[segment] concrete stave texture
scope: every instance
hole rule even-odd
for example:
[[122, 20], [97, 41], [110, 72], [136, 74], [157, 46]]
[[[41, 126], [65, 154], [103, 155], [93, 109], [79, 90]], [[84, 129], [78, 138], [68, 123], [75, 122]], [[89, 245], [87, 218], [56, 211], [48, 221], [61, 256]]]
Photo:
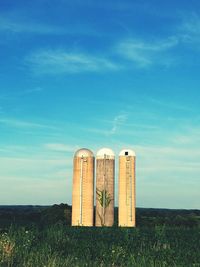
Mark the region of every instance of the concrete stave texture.
[[115, 163], [114, 154], [112, 150], [105, 148], [100, 150], [99, 150], [97, 154], [96, 165], [96, 221], [95, 225], [98, 226], [113, 226], [114, 222], [114, 183], [115, 167]]
[[90, 150], [86, 149], [81, 149], [76, 152], [74, 156], [74, 161], [73, 182], [72, 205], [72, 226], [93, 226], [94, 202], [94, 155]]
[[136, 196], [135, 189], [136, 185], [135, 176], [135, 167], [136, 159], [135, 152], [130, 150], [124, 150], [120, 152], [119, 159], [119, 177], [118, 186], [119, 190], [118, 194], [119, 203], [118, 224], [119, 226], [126, 227], [132, 227], [136, 226], [136, 217], [135, 213], [136, 201]]

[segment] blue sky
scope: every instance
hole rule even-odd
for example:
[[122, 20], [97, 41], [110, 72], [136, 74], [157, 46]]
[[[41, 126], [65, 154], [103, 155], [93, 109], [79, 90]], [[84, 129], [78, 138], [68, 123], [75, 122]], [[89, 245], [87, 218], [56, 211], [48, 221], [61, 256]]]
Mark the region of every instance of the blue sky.
[[[200, 190], [200, 94], [199, 90], [200, 80], [200, 4], [198, 0], [183, 1], [137, 0], [113, 0], [103, 1], [85, 0], [51, 0], [20, 1], [1, 0], [0, 5], [0, 179], [0, 204], [36, 204], [71, 203], [72, 181], [72, 160], [75, 150], [86, 146], [95, 152], [105, 146], [112, 148], [117, 156], [122, 148], [133, 148], [137, 155], [137, 207], [189, 208], [199, 208]], [[116, 157], [116, 197], [117, 195], [117, 175], [118, 157]]]

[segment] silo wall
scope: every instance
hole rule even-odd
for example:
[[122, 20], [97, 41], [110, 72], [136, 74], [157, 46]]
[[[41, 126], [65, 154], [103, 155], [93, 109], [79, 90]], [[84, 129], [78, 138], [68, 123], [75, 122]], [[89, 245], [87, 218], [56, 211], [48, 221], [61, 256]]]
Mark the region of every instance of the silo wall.
[[131, 155], [120, 155], [119, 158], [119, 171], [118, 192], [119, 190], [118, 197], [119, 208], [118, 213], [118, 225], [124, 227], [132, 227], [136, 226], [136, 189], [135, 169], [136, 157]]
[[113, 226], [114, 222], [114, 186], [115, 164], [115, 160], [112, 158], [106, 155], [105, 154], [103, 158], [98, 158], [97, 156], [96, 165], [96, 217], [96, 221], [95, 225], [98, 226]]
[[84, 152], [82, 156], [76, 156], [76, 154], [74, 158], [73, 179], [73, 183], [72, 204], [72, 226], [93, 226], [94, 200], [94, 156], [84, 155]]

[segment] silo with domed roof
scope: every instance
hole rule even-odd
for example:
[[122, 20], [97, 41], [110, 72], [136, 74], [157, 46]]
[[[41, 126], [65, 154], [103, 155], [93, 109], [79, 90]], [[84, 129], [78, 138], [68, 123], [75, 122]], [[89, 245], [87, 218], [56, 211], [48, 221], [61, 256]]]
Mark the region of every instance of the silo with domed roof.
[[93, 226], [94, 201], [94, 157], [93, 152], [88, 149], [84, 148], [79, 150], [74, 154], [73, 169], [73, 182], [72, 205], [72, 226]]
[[119, 206], [118, 213], [118, 225], [124, 227], [134, 227], [136, 224], [135, 208], [136, 204], [136, 196], [135, 189], [136, 185], [135, 178], [135, 163], [136, 157], [135, 152], [129, 149], [125, 149], [120, 152], [119, 157], [119, 170], [118, 191], [118, 202]]
[[115, 157], [114, 153], [111, 149], [107, 148], [102, 148], [97, 152], [96, 161], [96, 221], [95, 225], [98, 226], [112, 226], [114, 223], [114, 186], [115, 164]]

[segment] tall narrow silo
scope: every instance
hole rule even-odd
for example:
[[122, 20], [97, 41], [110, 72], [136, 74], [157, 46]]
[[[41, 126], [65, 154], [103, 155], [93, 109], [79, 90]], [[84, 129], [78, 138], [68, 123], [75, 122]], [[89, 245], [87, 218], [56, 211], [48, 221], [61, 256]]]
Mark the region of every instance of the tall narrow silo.
[[112, 226], [114, 223], [114, 186], [115, 164], [115, 158], [114, 153], [111, 149], [107, 148], [102, 148], [104, 149], [100, 149], [97, 153], [96, 162], [96, 226]]
[[134, 227], [136, 224], [135, 208], [136, 204], [135, 183], [135, 161], [136, 157], [135, 152], [129, 149], [120, 151], [119, 158], [119, 179], [118, 184], [119, 190], [118, 194], [119, 198], [119, 202], [118, 221], [119, 226], [130, 227]]
[[74, 156], [74, 160], [73, 165], [74, 163], [73, 174], [73, 183], [72, 204], [72, 226], [93, 226], [94, 199], [94, 154], [89, 150], [84, 148], [77, 151]]

